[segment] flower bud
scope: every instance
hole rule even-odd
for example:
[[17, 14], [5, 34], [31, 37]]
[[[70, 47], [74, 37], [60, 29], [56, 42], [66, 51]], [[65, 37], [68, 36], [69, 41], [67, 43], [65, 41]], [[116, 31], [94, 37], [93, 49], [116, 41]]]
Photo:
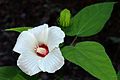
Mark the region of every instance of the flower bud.
[[66, 27], [70, 25], [70, 21], [71, 15], [70, 10], [66, 9], [65, 9], [61, 11], [60, 15], [59, 22], [61, 26]]

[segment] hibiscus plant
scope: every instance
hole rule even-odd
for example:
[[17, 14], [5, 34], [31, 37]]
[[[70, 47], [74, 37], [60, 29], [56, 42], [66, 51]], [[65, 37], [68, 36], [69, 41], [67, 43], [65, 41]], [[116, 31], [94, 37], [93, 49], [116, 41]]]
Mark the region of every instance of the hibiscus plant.
[[[101, 80], [117, 80], [116, 72], [114, 68], [110, 59], [105, 51], [104, 47], [99, 43], [94, 41], [84, 41], [74, 42], [76, 41], [78, 37], [87, 37], [92, 36], [96, 34], [101, 31], [108, 19], [110, 18], [115, 2], [106, 2], [102, 3], [99, 3], [88, 6], [79, 11], [75, 16], [72, 16], [69, 10], [67, 9], [62, 10], [58, 19], [59, 22], [57, 26], [53, 26], [49, 27], [48, 24], [43, 24], [39, 26], [33, 28], [31, 27], [20, 27], [16, 28], [6, 29], [6, 31], [15, 31], [20, 32], [20, 34], [13, 49], [13, 51], [20, 54], [20, 55], [17, 61], [17, 66], [20, 68], [12, 67], [1, 67], [0, 70], [0, 80], [38, 80], [39, 77], [34, 74], [36, 74], [42, 72], [54, 73], [55, 72], [61, 68], [65, 63], [65, 59], [81, 67], [89, 73], [95, 77]], [[72, 42], [68, 45], [64, 44], [64, 40], [65, 36], [73, 36], [75, 37]], [[30, 76], [25, 77], [25, 75], [23, 75], [23, 72]], [[28, 77], [31, 76], [30, 78]]]

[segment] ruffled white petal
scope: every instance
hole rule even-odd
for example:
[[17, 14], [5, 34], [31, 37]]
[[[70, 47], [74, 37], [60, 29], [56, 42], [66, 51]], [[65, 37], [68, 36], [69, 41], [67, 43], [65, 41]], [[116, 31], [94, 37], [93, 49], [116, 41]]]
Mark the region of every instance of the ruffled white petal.
[[64, 33], [59, 27], [53, 26], [49, 28], [48, 37], [48, 44], [47, 42], [48, 46], [50, 52], [52, 50], [56, 47], [59, 47], [59, 44], [65, 41], [64, 40], [65, 34]]
[[13, 49], [13, 51], [17, 52], [21, 54], [27, 51], [32, 51], [33, 53], [35, 45], [38, 44], [36, 39], [35, 39], [34, 35], [27, 31], [23, 31], [19, 36], [17, 39], [17, 41]]
[[45, 57], [41, 60], [39, 61], [39, 65], [40, 69], [44, 72], [53, 73], [61, 68], [64, 64], [64, 59], [59, 48], [56, 48]]
[[41, 25], [32, 29], [27, 30], [32, 33], [38, 41], [40, 43], [42, 43], [46, 44], [48, 37], [48, 25], [46, 24], [42, 25]]
[[36, 74], [40, 72], [41, 71], [38, 65], [38, 62], [41, 58], [37, 56], [33, 55], [30, 55], [34, 53], [28, 52], [26, 52], [30, 54], [22, 54], [21, 54], [17, 61], [17, 64], [20, 69], [27, 74], [31, 76]]
[[[65, 35], [64, 33], [59, 27], [53, 26], [49, 28], [47, 24], [45, 24], [40, 26], [39, 26], [32, 29], [27, 30], [29, 31], [24, 31], [20, 34], [18, 38], [15, 46], [13, 50], [16, 52], [17, 52], [21, 54], [17, 61], [17, 64], [22, 71], [31, 76], [36, 74], [41, 71], [51, 73], [53, 73], [61, 68], [64, 64], [64, 59], [61, 52], [59, 48], [59, 44], [63, 42], [64, 40]], [[49, 49], [49, 53], [44, 57], [42, 57], [38, 56], [35, 52], [35, 47], [36, 47], [40, 44], [45, 44], [47, 45]]]

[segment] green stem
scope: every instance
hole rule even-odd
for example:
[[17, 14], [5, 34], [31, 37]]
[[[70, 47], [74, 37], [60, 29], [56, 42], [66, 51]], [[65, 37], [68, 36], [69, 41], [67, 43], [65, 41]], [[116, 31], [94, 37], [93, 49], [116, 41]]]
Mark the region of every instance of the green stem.
[[77, 36], [76, 36], [70, 45], [73, 46], [74, 42], [77, 40]]

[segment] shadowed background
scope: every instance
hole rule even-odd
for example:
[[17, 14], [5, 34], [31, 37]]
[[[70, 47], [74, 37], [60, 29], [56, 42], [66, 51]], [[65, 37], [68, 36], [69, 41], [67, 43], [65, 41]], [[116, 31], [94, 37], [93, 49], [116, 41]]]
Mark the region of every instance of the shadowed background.
[[[111, 59], [116, 71], [120, 70], [120, 60], [119, 62], [120, 56], [120, 4], [118, 0], [0, 0], [0, 66], [11, 66], [16, 65], [17, 57], [18, 59], [19, 54], [14, 54], [14, 52], [12, 50], [14, 46], [19, 33], [15, 32], [5, 32], [4, 29], [8, 28], [28, 26], [33, 27], [37, 26], [41, 24], [47, 23], [50, 25], [57, 25], [57, 20], [59, 16], [60, 11], [65, 8], [68, 8], [71, 12], [73, 17], [79, 10], [80, 10], [86, 6], [96, 3], [108, 1], [118, 1], [118, 2], [114, 7], [111, 18], [109, 20], [105, 25], [105, 26], [101, 32], [96, 35], [90, 37], [84, 38], [78, 38], [78, 40], [76, 42], [80, 41], [91, 40], [99, 42], [105, 47], [106, 51]], [[44, 73], [40, 73], [38, 74], [42, 80], [98, 80], [92, 76], [81, 68], [67, 61], [66, 62], [66, 63], [60, 70], [53, 74]], [[72, 41], [74, 37], [69, 37], [65, 38], [65, 44], [70, 44]]]

